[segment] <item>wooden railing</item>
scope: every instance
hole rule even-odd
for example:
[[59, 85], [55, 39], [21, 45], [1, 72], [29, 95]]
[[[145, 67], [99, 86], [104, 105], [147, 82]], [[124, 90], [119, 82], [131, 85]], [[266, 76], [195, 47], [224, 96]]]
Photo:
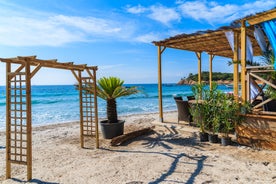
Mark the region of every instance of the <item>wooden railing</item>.
[[[276, 86], [275, 82], [273, 82], [271, 77], [272, 73], [272, 72], [276, 72], [273, 68], [272, 64], [267, 66], [251, 66], [246, 68], [247, 72], [247, 79], [246, 77], [247, 85], [247, 101], [251, 103], [253, 106], [253, 111], [256, 113], [263, 114], [276, 115], [276, 112], [272, 112], [275, 111], [270, 109], [265, 108], [265, 106], [267, 106], [270, 102], [270, 104], [275, 101], [270, 97], [266, 97], [265, 98], [264, 93], [267, 87], [269, 86], [276, 90]], [[260, 101], [257, 104], [256, 101]]]

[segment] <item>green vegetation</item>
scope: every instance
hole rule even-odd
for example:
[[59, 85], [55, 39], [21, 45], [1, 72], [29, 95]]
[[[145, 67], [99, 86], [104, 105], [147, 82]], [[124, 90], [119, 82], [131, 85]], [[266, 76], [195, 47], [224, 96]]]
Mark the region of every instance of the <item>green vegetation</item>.
[[[224, 80], [233, 80], [233, 73], [225, 73], [217, 72], [213, 72], [212, 79], [213, 81]], [[190, 73], [187, 77], [182, 78], [182, 80], [190, 80], [197, 81], [198, 79], [198, 74], [194, 74]], [[202, 80], [204, 81], [208, 81], [209, 79], [209, 72], [205, 71], [203, 71], [201, 77], [202, 75]]]
[[[97, 80], [98, 84], [96, 87], [97, 91], [97, 96], [101, 98], [107, 102], [107, 107], [106, 105], [107, 113], [107, 118], [109, 123], [117, 123], [118, 121], [117, 108], [116, 99], [120, 97], [127, 96], [141, 92], [135, 86], [127, 88], [124, 85], [123, 87], [124, 81], [119, 78], [115, 77], [103, 77], [98, 80], [98, 81]], [[87, 86], [83, 87], [88, 93], [94, 93], [94, 88], [91, 84]]]

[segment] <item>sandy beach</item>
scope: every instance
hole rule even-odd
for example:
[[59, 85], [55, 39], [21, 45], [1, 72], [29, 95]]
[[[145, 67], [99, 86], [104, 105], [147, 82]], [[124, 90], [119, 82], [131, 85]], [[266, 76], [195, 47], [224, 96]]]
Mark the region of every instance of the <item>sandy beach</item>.
[[[88, 139], [85, 145], [87, 149], [80, 148], [79, 133], [79, 124], [76, 122], [42, 126], [33, 128], [33, 180], [26, 182], [26, 167], [12, 164], [12, 175], [13, 179], [5, 180], [5, 132], [0, 132], [0, 182], [5, 184], [16, 183], [71, 183], [116, 184], [123, 183], [127, 184], [162, 183], [228, 183], [276, 183], [276, 151], [258, 150], [241, 145], [223, 146], [219, 144], [204, 143], [198, 142], [198, 129], [183, 123], [180, 125], [173, 123], [162, 124], [158, 123], [158, 114], [144, 114], [142, 115], [133, 115], [120, 118], [126, 120], [125, 129], [125, 133], [135, 130], [155, 125], [154, 132], [150, 134], [139, 137], [120, 146], [110, 146], [110, 140], [104, 140], [100, 134], [100, 149], [95, 149], [95, 143], [94, 139]], [[172, 122], [176, 122], [177, 112], [165, 113], [164, 117]]]

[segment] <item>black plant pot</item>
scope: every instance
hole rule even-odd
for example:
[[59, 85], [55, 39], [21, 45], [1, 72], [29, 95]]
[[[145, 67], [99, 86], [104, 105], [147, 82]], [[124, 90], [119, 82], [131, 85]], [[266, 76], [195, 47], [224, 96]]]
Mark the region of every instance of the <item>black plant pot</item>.
[[218, 135], [216, 134], [209, 134], [208, 137], [210, 143], [218, 143]]
[[221, 145], [225, 146], [230, 145], [231, 145], [231, 138], [229, 137], [222, 137], [221, 140]]
[[200, 138], [200, 142], [207, 142], [208, 140], [208, 133], [204, 132], [200, 132], [199, 134]]
[[103, 138], [108, 139], [113, 139], [111, 138], [116, 137], [118, 136], [123, 135], [124, 131], [124, 125], [125, 121], [123, 120], [118, 120], [118, 122], [116, 123], [108, 123], [108, 120], [103, 120], [105, 121], [100, 121], [101, 129], [103, 136]]

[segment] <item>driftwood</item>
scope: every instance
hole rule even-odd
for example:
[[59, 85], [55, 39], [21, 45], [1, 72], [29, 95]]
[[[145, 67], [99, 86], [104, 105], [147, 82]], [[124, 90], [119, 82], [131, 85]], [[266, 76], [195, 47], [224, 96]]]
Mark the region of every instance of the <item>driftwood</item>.
[[145, 128], [131, 132], [123, 135], [112, 138], [111, 143], [109, 143], [113, 146], [121, 145], [123, 143], [127, 141], [135, 138], [145, 134], [148, 133], [152, 132], [154, 128], [154, 126], [146, 128]]

